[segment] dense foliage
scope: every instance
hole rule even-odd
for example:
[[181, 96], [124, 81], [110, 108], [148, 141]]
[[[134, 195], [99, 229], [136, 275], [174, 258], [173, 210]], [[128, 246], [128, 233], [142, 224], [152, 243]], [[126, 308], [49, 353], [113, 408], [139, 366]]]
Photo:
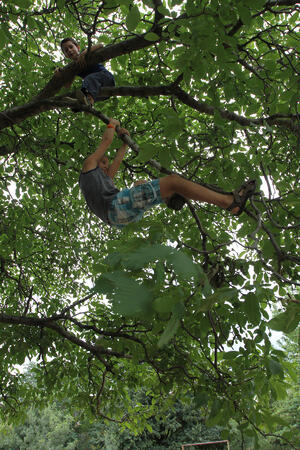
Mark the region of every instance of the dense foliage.
[[[101, 419], [87, 420], [82, 413], [71, 407], [70, 402], [66, 399], [60, 402], [54, 402], [46, 407], [38, 409], [33, 407], [29, 408], [22, 422], [14, 425], [0, 421], [0, 450], [27, 450], [41, 448], [48, 450], [72, 449], [87, 450], [104, 448], [108, 450], [150, 449], [154, 450], [179, 449], [182, 444], [201, 442], [220, 441], [220, 429], [216, 427], [206, 428], [205, 423], [206, 416], [210, 412], [204, 407], [196, 407], [192, 399], [187, 397], [185, 403], [177, 401], [161, 413], [151, 414], [151, 408], [152, 398], [141, 389], [130, 393], [132, 405], [142, 404], [149, 406], [146, 429], [140, 433], [136, 433], [135, 423], [130, 431], [122, 424], [114, 423]], [[297, 344], [299, 328], [286, 337], [280, 347], [286, 352], [289, 362], [294, 364], [297, 378], [291, 384], [286, 398], [273, 402], [271, 410], [285, 420], [281, 424], [276, 424], [276, 435], [267, 437], [259, 436], [259, 443], [264, 450], [279, 450], [291, 448], [289, 444], [281, 441], [279, 436], [286, 432], [287, 428], [291, 427], [295, 436], [300, 437], [300, 425], [299, 418], [300, 396], [299, 387], [300, 371], [299, 348]], [[240, 450], [253, 448], [252, 439], [240, 429], [235, 421], [231, 420], [229, 440], [231, 450]], [[218, 444], [211, 444], [200, 447], [204, 450], [221, 450], [227, 448], [226, 440]], [[27, 382], [35, 387], [35, 378], [33, 374], [34, 365], [30, 364], [26, 371]]]
[[[208, 442], [214, 440], [219, 440], [219, 430], [215, 427], [207, 429], [204, 424], [204, 419], [199, 412], [191, 403], [185, 404], [178, 402], [161, 417], [149, 417], [146, 431], [137, 435], [132, 431], [123, 428], [117, 423], [106, 423], [102, 420], [95, 420], [91, 422], [82, 419], [76, 413], [70, 414], [68, 401], [59, 403], [55, 403], [39, 411], [33, 407], [29, 409], [24, 423], [13, 426], [0, 425], [0, 450], [27, 450], [41, 448], [46, 450], [75, 449], [85, 450], [98, 449], [115, 450], [146, 449], [161, 450], [179, 448], [182, 444], [190, 442]], [[145, 402], [146, 397], [140, 393], [136, 397], [140, 401]], [[225, 445], [221, 444], [214, 449], [223, 450]], [[202, 450], [213, 450], [209, 447]]]
[[[209, 411], [208, 425], [221, 425], [225, 439], [233, 418], [246, 435], [257, 441], [257, 433], [272, 434], [282, 417], [270, 415], [271, 403], [284, 397], [290, 380], [296, 377], [293, 366], [283, 351], [271, 347], [270, 330], [294, 331], [300, 319], [297, 234], [299, 229], [299, 116], [296, 103], [299, 97], [299, 38], [296, 31], [299, 9], [295, 0], [219, 0], [151, 1], [109, 0], [101, 2], [90, 0], [9, 0], [0, 5], [1, 104], [0, 183], [1, 194], [0, 304], [1, 412], [6, 416], [15, 416], [28, 405], [68, 398], [74, 408], [141, 428], [147, 424], [148, 405], [131, 406], [128, 391], [141, 385], [152, 393], [151, 415], [171, 400], [193, 395], [198, 407], [205, 405]], [[129, 151], [116, 184], [129, 187], [135, 177], [161, 177], [165, 168], [200, 183], [231, 190], [248, 178], [256, 178], [259, 189], [240, 219], [206, 204], [190, 203], [178, 213], [161, 206], [148, 213], [142, 221], [119, 232], [100, 223], [89, 213], [79, 192], [78, 177], [83, 160], [98, 144], [103, 127], [97, 111], [120, 119], [140, 148], [140, 153]], [[85, 48], [100, 41], [107, 46], [86, 61], [105, 62], [115, 75], [117, 86], [105, 92], [111, 96], [86, 114], [71, 112], [72, 100], [66, 100], [63, 84], [79, 71], [75, 63], [65, 65], [59, 50], [60, 39], [73, 35]], [[17, 369], [27, 358], [37, 361], [35, 390]], [[283, 441], [297, 447], [292, 429], [282, 434]], [[52, 76], [55, 66], [64, 66], [60, 80]], [[275, 303], [279, 309], [278, 317], [271, 319], [270, 310]]]

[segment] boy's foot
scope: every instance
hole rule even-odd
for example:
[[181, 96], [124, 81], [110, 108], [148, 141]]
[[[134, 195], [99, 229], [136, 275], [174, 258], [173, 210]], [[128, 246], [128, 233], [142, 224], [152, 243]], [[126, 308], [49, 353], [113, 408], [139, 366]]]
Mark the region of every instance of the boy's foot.
[[94, 103], [94, 98], [89, 94], [87, 94], [86, 97], [88, 101], [90, 106], [93, 107]]
[[232, 192], [233, 198], [233, 200], [231, 204], [226, 209], [226, 210], [231, 211], [234, 215], [239, 216], [244, 210], [247, 201], [254, 193], [256, 186], [256, 180], [249, 180], [241, 185], [239, 188]]
[[[94, 104], [94, 100], [92, 96], [89, 94], [85, 94], [81, 89], [77, 89], [75, 94], [77, 99], [82, 104], [91, 108]], [[72, 111], [76, 113], [76, 112], [80, 112], [81, 110], [75, 107], [76, 108], [72, 108]], [[87, 112], [85, 112], [85, 114], [90, 114]]]
[[82, 92], [83, 91], [79, 89], [77, 90], [76, 91], [76, 96], [77, 100], [79, 100], [81, 104], [86, 105], [84, 106], [89, 106], [91, 105], [89, 100], [87, 96]]

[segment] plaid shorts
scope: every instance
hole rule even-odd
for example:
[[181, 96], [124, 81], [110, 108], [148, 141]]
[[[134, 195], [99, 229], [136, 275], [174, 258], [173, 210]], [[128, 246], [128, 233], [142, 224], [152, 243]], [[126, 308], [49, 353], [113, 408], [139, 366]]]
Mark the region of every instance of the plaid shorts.
[[109, 224], [122, 228], [126, 225], [132, 222], [136, 222], [140, 220], [145, 212], [152, 207], [163, 202], [160, 191], [159, 178], [152, 181], [129, 189], [125, 189], [119, 192], [116, 196], [110, 203], [108, 209], [108, 216]]

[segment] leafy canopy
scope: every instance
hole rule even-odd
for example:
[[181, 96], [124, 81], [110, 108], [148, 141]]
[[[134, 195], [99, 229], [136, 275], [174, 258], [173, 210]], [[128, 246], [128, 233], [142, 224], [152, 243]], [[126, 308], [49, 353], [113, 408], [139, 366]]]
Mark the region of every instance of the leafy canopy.
[[[271, 432], [276, 420], [269, 415], [269, 404], [284, 396], [291, 373], [283, 352], [273, 348], [270, 342], [271, 329], [290, 332], [296, 328], [300, 315], [297, 290], [299, 267], [296, 244], [299, 227], [299, 115], [296, 107], [299, 96], [299, 38], [296, 33], [298, 2], [265, 0], [145, 1], [78, 1], [9, 0], [1, 5], [0, 58], [2, 67], [0, 128], [1, 250], [0, 316], [1, 392], [2, 414], [14, 416], [28, 404], [68, 397], [75, 407], [130, 424], [136, 414], [123, 415], [130, 402], [128, 390], [142, 385], [160, 398], [184, 398], [187, 391], [210, 410], [209, 425], [221, 425], [226, 438], [229, 418], [235, 419], [254, 441], [258, 432]], [[88, 211], [78, 189], [78, 178], [83, 159], [96, 148], [103, 128], [97, 110], [121, 120], [141, 149], [139, 154], [129, 151], [116, 184], [120, 187], [130, 186], [134, 178], [161, 177], [153, 161], [192, 180], [231, 191], [249, 177], [258, 180], [258, 190], [247, 211], [238, 219], [208, 204], [192, 203], [176, 214], [163, 206], [148, 212], [142, 221], [120, 232], [102, 225]], [[63, 95], [71, 93], [62, 86], [79, 71], [75, 63], [67, 65], [58, 49], [61, 38], [73, 35], [83, 48], [101, 42], [105, 44], [87, 62], [103, 62], [115, 75], [116, 87], [109, 90], [110, 99], [97, 104], [89, 114], [74, 114]], [[36, 360], [36, 389], [31, 389], [17, 367], [27, 359]], [[55, 66], [63, 67], [61, 80], [52, 76]], [[279, 308], [279, 315], [272, 319], [269, 311], [275, 303]], [[146, 411], [141, 407], [137, 418], [144, 424]], [[284, 440], [294, 437], [287, 431]]]

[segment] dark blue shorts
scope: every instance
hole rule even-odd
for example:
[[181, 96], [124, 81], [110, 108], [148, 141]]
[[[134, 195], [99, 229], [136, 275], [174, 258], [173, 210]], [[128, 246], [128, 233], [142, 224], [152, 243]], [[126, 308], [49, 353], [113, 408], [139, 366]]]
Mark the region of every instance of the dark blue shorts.
[[106, 86], [109, 87], [115, 86], [114, 76], [106, 69], [101, 71], [92, 73], [88, 75], [83, 79], [82, 84], [82, 90], [85, 94], [89, 93], [94, 99], [94, 101], [102, 101], [110, 97], [99, 97], [98, 94], [101, 88]]
[[145, 211], [163, 202], [160, 191], [159, 178], [152, 181], [129, 189], [125, 189], [119, 192], [116, 196], [110, 203], [108, 209], [108, 216], [109, 224], [122, 228], [126, 225], [132, 222], [136, 222], [141, 219]]

